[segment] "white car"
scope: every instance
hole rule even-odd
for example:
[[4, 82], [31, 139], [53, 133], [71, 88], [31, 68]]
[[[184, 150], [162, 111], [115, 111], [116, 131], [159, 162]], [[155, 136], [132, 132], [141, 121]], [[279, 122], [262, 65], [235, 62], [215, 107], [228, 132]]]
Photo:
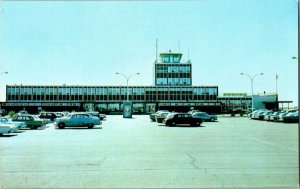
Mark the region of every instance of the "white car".
[[55, 121], [55, 125], [59, 127], [58, 128], [62, 129], [66, 127], [79, 127], [86, 126], [89, 128], [93, 128], [95, 124], [96, 125], [101, 125], [102, 123], [98, 117], [92, 116], [90, 114], [86, 113], [71, 113], [67, 116], [62, 118], [56, 118]]
[[10, 124], [0, 123], [0, 135], [5, 134], [16, 132], [18, 128], [17, 127], [17, 126]]
[[0, 123], [11, 124], [16, 126], [18, 130], [19, 129], [27, 127], [26, 123], [24, 122], [16, 122], [18, 121], [13, 122], [9, 119], [5, 117], [0, 117]]

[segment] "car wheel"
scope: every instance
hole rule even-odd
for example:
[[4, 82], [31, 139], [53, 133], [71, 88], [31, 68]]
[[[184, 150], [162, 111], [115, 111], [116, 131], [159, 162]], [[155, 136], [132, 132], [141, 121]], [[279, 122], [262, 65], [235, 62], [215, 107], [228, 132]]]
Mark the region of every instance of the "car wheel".
[[215, 118], [213, 117], [209, 120], [211, 121], [215, 121]]
[[88, 128], [90, 128], [90, 129], [94, 127], [94, 124], [90, 123], [88, 124]]
[[64, 129], [65, 128], [65, 124], [63, 123], [59, 123], [58, 126], [59, 129]]
[[175, 126], [176, 124], [176, 122], [172, 122], [171, 125], [171, 126]]
[[39, 127], [37, 126], [31, 126], [31, 129], [37, 129]]

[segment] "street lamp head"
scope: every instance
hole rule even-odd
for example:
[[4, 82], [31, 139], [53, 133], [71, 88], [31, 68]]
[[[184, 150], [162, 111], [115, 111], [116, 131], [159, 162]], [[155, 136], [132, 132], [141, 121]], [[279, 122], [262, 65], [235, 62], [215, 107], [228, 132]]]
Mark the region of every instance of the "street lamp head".
[[260, 73], [260, 75], [263, 75], [265, 73]]
[[292, 57], [292, 59], [299, 59], [296, 57]]
[[244, 73], [239, 73], [242, 75], [244, 75]]
[[3, 72], [6, 74], [8, 74], [8, 72]]
[[141, 73], [136, 73], [138, 75]]
[[119, 74], [117, 71], [115, 74]]

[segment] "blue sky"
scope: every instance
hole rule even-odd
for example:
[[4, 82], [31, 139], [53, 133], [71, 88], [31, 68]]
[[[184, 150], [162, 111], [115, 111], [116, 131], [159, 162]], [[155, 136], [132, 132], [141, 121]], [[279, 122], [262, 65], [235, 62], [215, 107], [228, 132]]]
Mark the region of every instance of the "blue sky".
[[11, 2], [7, 1], [1, 2], [0, 21], [0, 72], [8, 70], [9, 75], [0, 75], [0, 102], [5, 100], [5, 84], [42, 85], [126, 85], [125, 79], [114, 73], [119, 72], [127, 74], [140, 71], [140, 76], [133, 77], [130, 81], [129, 85], [152, 85], [152, 69], [155, 58], [155, 39], [158, 38], [158, 48], [160, 53], [169, 50], [182, 52], [184, 60], [188, 59], [188, 52], [193, 65], [193, 85], [219, 85], [219, 94], [226, 92], [242, 92], [251, 93], [250, 79], [239, 74], [245, 72], [251, 75], [262, 72], [265, 74], [254, 79], [254, 93], [275, 93], [275, 74], [279, 74], [278, 85], [279, 100], [294, 100], [294, 105], [298, 105], [298, 62], [290, 57], [297, 56], [298, 51], [297, 0], [203, 0], [201, 1], [94, 1], [35, 1], [27, 2], [15, 1]]

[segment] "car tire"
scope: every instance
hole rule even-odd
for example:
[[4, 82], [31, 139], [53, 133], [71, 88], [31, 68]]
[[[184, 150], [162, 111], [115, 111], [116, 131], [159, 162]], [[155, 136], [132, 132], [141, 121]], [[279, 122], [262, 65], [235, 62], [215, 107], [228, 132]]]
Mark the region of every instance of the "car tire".
[[39, 127], [37, 126], [31, 126], [31, 129], [37, 129]]
[[94, 127], [94, 124], [93, 123], [89, 123], [88, 125], [88, 129], [89, 127], [90, 129]]
[[65, 124], [63, 123], [59, 123], [58, 126], [59, 129], [64, 129], [65, 128]]
[[213, 117], [209, 120], [213, 122], [214, 120], [215, 122], [215, 118]]
[[175, 126], [176, 124], [176, 122], [171, 122], [171, 126]]

